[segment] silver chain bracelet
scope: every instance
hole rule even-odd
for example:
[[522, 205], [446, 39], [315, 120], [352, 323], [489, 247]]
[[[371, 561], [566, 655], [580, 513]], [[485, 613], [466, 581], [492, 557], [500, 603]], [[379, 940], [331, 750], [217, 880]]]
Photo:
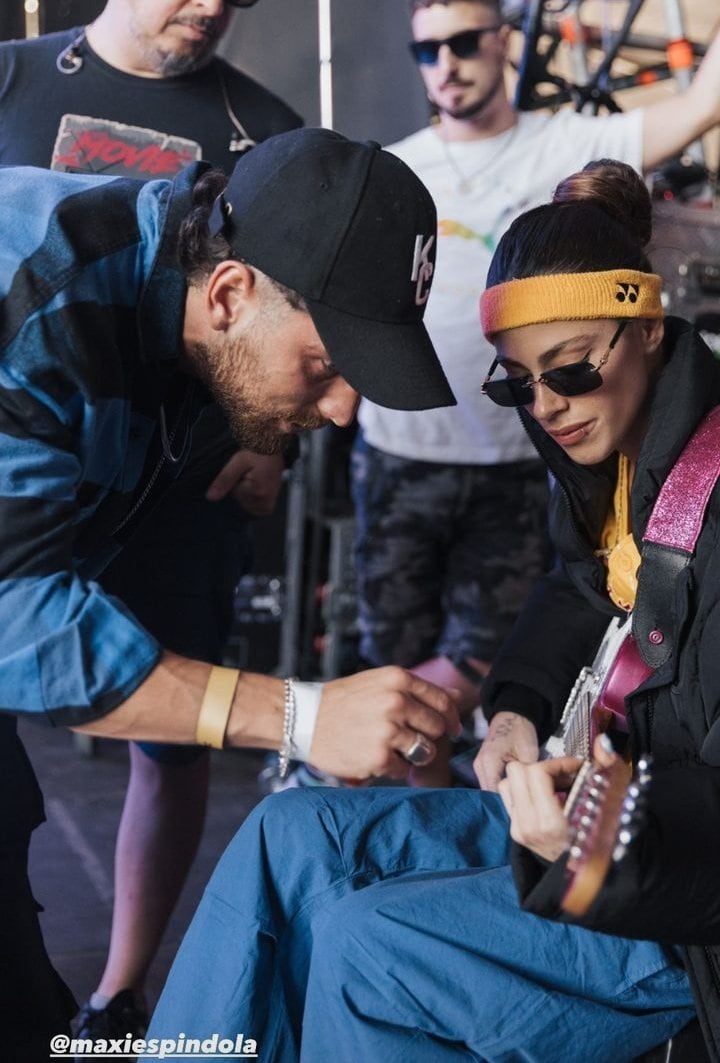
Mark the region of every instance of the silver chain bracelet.
[[294, 738], [296, 723], [296, 702], [293, 684], [293, 679], [288, 678], [284, 679], [284, 705], [283, 738], [278, 760], [278, 771], [280, 779], [286, 779], [294, 751]]

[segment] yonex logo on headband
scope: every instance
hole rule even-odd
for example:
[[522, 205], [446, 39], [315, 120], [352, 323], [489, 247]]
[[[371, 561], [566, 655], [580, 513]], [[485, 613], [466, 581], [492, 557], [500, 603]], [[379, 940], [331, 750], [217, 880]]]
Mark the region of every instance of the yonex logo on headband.
[[618, 283], [617, 286], [618, 290], [615, 297], [617, 301], [622, 302], [627, 301], [631, 303], [635, 303], [637, 302], [640, 290], [639, 285], [630, 283]]

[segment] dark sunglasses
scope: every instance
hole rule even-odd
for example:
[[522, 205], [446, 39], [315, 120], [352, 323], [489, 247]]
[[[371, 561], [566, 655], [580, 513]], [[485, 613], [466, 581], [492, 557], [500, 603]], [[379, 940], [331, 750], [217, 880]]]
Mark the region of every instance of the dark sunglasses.
[[482, 36], [487, 33], [494, 33], [501, 29], [500, 25], [462, 31], [446, 39], [429, 39], [410, 42], [408, 46], [416, 62], [420, 65], [433, 65], [437, 63], [440, 49], [443, 45], [447, 45], [456, 57], [462, 59], [472, 58], [479, 54]]
[[231, 6], [244, 8], [253, 6], [258, 0], [225, 0]]
[[534, 401], [534, 385], [542, 383], [555, 393], [564, 397], [572, 397], [585, 394], [600, 388], [603, 382], [600, 371], [607, 362], [613, 349], [617, 344], [628, 322], [624, 319], [619, 324], [604, 354], [595, 367], [588, 360], [590, 352], [580, 361], [548, 370], [535, 379], [530, 374], [522, 377], [509, 377], [493, 381], [490, 378], [500, 363], [497, 357], [493, 362], [480, 390], [497, 404], [506, 407], [516, 407], [528, 405]]

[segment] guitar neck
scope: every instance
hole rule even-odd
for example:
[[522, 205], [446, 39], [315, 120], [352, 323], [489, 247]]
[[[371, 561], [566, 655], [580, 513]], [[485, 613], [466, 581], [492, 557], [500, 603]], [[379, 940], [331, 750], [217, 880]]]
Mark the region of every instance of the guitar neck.
[[624, 712], [624, 694], [635, 688], [644, 677], [638, 670], [636, 653], [630, 632], [631, 620], [629, 615], [623, 619], [615, 618], [610, 622], [592, 663], [581, 670], [566, 702], [558, 729], [544, 745], [544, 755], [555, 757], [570, 755], [589, 760], [595, 735], [612, 727], [625, 731]]

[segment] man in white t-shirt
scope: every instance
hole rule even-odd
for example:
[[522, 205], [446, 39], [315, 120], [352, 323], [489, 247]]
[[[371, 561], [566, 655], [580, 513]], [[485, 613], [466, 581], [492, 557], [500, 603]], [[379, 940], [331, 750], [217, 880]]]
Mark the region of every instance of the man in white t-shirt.
[[[645, 171], [672, 155], [720, 120], [720, 40], [714, 43], [686, 95], [623, 114], [595, 117], [563, 110], [553, 115], [516, 112], [507, 96], [504, 75], [510, 27], [503, 23], [499, 0], [410, 0], [414, 55], [439, 120], [389, 148], [411, 166], [429, 188], [438, 209], [438, 243], [435, 280], [425, 320], [459, 404], [455, 407], [418, 413], [388, 410], [363, 400], [359, 416], [361, 428], [353, 455], [353, 489], [358, 520], [357, 567], [362, 657], [373, 665], [399, 663], [443, 686], [460, 690], [466, 710], [477, 704], [483, 675], [546, 559], [544, 474], [521, 424], [481, 396], [481, 381], [493, 355], [478, 326], [478, 302], [491, 256], [502, 233], [519, 213], [548, 199], [559, 180], [591, 159], [613, 156]], [[439, 759], [417, 775], [423, 783], [446, 782]], [[513, 739], [489, 735], [506, 747]]]

